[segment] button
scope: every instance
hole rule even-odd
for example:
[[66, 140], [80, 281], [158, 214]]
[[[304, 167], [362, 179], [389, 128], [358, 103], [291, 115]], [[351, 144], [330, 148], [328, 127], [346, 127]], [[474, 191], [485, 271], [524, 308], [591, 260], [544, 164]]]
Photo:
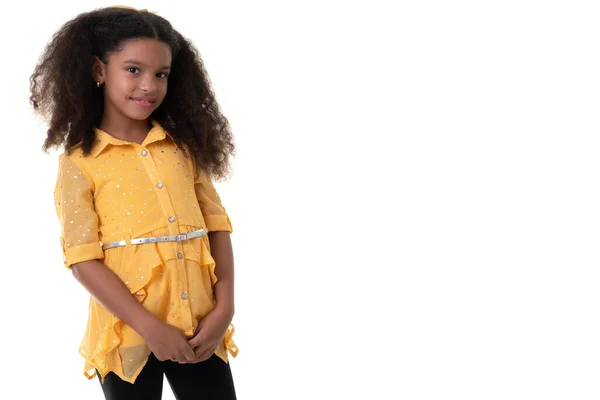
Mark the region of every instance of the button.
[[145, 150], [143, 150], [141, 153], [142, 156], [145, 156], [149, 153]]
[[181, 296], [181, 298], [185, 300], [186, 298], [187, 300], [188, 294], [186, 293], [182, 293]]
[[168, 218], [168, 221], [171, 223], [175, 222], [176, 218], [172, 216]]
[[182, 259], [184, 256], [183, 254], [179, 252], [178, 254], [177, 252], [177, 257], [178, 259]]
[[164, 187], [162, 186], [164, 186], [162, 182], [159, 182], [157, 185], [157, 187], [160, 189]]

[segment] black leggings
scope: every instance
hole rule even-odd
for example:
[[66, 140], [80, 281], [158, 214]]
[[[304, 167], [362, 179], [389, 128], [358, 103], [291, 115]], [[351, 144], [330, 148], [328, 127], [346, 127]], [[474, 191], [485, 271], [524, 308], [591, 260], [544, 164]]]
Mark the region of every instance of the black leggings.
[[190, 400], [194, 399], [211, 400], [215, 399], [222, 400], [235, 400], [236, 396], [230, 366], [218, 357], [214, 355], [206, 361], [194, 364], [181, 364], [170, 361], [160, 361], [151, 353], [149, 360], [133, 384], [124, 381], [112, 372], [106, 375], [104, 384], [101, 384], [106, 400], [160, 400], [162, 395], [164, 373], [177, 400]]

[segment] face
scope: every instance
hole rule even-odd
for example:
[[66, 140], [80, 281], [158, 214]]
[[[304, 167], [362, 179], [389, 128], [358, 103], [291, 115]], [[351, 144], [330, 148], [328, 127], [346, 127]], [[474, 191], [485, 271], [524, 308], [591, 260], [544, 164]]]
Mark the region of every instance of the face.
[[170, 47], [166, 43], [153, 39], [144, 38], [126, 41], [121, 51], [110, 54], [107, 65], [98, 60], [94, 64], [94, 75], [97, 81], [104, 85], [105, 103], [104, 113], [111, 117], [124, 117], [135, 120], [145, 120], [160, 106], [167, 92], [167, 85], [172, 56]]

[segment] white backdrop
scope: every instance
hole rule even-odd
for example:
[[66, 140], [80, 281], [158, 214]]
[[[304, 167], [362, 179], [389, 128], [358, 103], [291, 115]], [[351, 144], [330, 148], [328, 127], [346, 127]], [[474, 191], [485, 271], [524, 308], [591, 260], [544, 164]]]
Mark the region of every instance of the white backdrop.
[[[238, 148], [232, 179], [217, 185], [235, 227], [233, 237], [236, 265], [236, 338], [241, 354], [231, 361], [239, 399], [548, 399], [596, 399], [600, 397], [599, 251], [600, 228], [599, 153], [600, 58], [598, 48], [600, 7], [594, 1], [319, 1], [191, 2], [133, 1], [128, 5], [156, 10], [199, 47], [225, 115], [231, 120]], [[40, 151], [46, 128], [32, 116], [28, 102], [28, 79], [45, 44], [62, 23], [81, 12], [112, 3], [80, 0], [56, 2], [14, 2], [3, 8], [0, 116], [3, 122], [0, 152], [3, 266], [1, 299], [1, 398], [102, 399], [98, 382], [85, 380], [77, 350], [87, 317], [87, 294], [63, 267], [52, 197], [58, 153]], [[165, 381], [165, 399], [174, 399]]]

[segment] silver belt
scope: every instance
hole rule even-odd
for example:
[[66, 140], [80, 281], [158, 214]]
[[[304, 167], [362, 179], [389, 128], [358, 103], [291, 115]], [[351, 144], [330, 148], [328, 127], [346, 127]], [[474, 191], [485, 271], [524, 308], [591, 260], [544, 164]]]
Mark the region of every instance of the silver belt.
[[[135, 245], [148, 243], [171, 242], [184, 242], [190, 239], [196, 238], [204, 236], [208, 234], [208, 230], [204, 229], [200, 229], [186, 233], [170, 236], [166, 236], [148, 237], [132, 239], [130, 241], [131, 245]], [[116, 247], [127, 246], [127, 240], [121, 240], [119, 241], [115, 241], [102, 244], [102, 249], [105, 250]]]

